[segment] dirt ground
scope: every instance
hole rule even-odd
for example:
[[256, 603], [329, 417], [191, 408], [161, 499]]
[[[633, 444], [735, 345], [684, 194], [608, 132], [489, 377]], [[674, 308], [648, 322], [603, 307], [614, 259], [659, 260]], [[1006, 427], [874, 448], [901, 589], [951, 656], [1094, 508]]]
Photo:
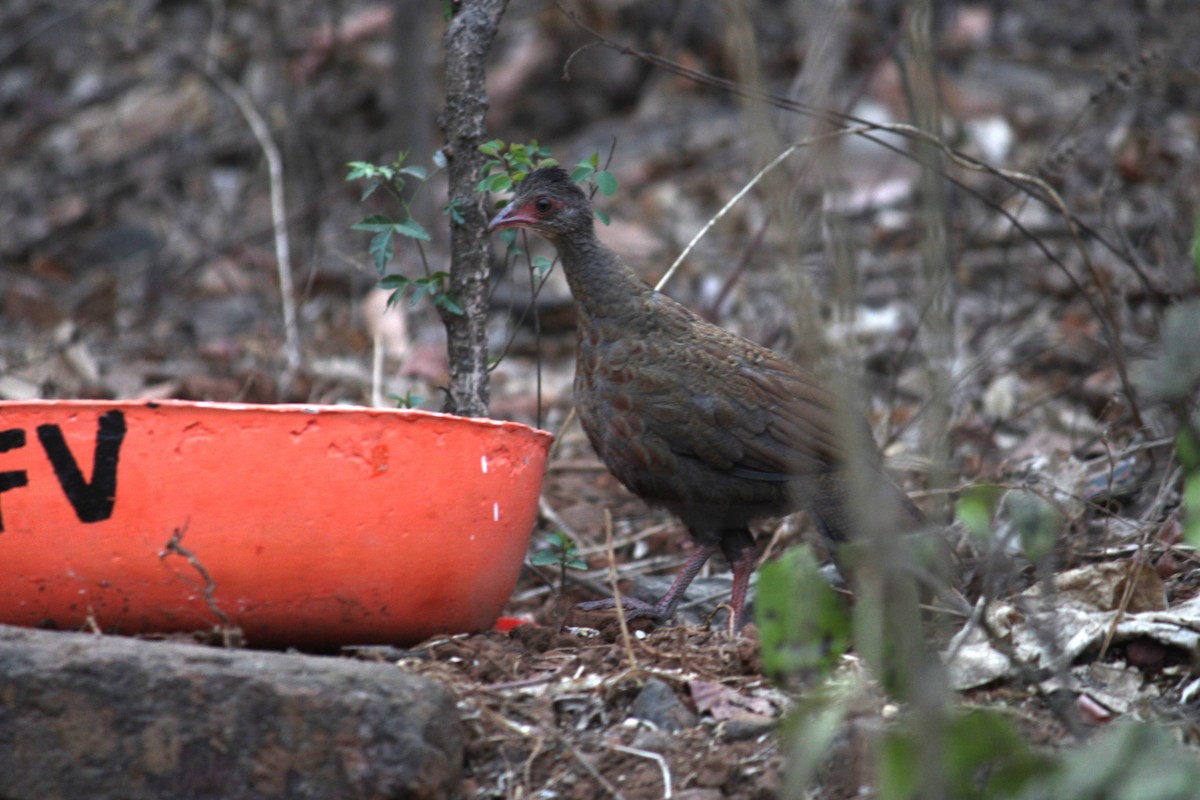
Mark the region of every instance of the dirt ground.
[[[787, 354], [820, 354], [851, 376], [890, 463], [921, 505], [948, 522], [948, 503], [981, 483], [1050, 497], [1064, 518], [1052, 557], [1053, 573], [1103, 582], [1104, 569], [1144, 565], [1161, 614], [1181, 613], [1200, 593], [1198, 557], [1184, 541], [1171, 411], [1127, 391], [1138, 361], [1155, 355], [1167, 310], [1196, 293], [1189, 255], [1200, 195], [1200, 18], [1185, 0], [1146, 5], [1128, 0], [939, 4], [930, 47], [945, 141], [976, 159], [1041, 180], [1015, 180], [947, 161], [938, 251], [913, 156], [857, 135], [805, 145], [703, 237], [665, 291], [723, 325]], [[394, 395], [437, 411], [447, 376], [444, 333], [429, 303], [386, 309], [357, 219], [394, 208], [344, 181], [348, 161], [390, 161], [401, 148], [427, 166], [439, 141], [441, 4], [348, 2], [68, 2], [8, 0], [0, 19], [0, 398], [128, 397], [370, 404]], [[707, 619], [728, 582], [722, 561], [700, 583], [715, 594], [681, 624], [624, 638], [612, 619], [568, 614], [569, 603], [609, 592], [603, 511], [610, 510], [622, 588], [654, 595], [685, 559], [691, 546], [678, 523], [634, 499], [605, 470], [568, 417], [574, 336], [569, 294], [556, 273], [537, 299], [537, 328], [522, 314], [530, 283], [524, 266], [506, 263], [496, 269], [490, 350], [501, 359], [491, 375], [491, 414], [558, 432], [534, 546], [559, 529], [575, 538], [589, 569], [570, 573], [562, 594], [556, 569], [527, 567], [506, 614], [527, 623], [504, 632], [440, 639], [406, 651], [362, 650], [452, 685], [468, 731], [466, 797], [750, 798], [803, 795], [785, 783], [788, 740], [777, 727], [803, 693], [764, 678], [754, 626], [737, 638]], [[826, 130], [805, 112], [751, 104], [683, 73], [601, 46], [555, 5], [513, 1], [489, 61], [490, 133], [506, 140], [546, 142], [564, 163], [611, 152], [619, 193], [597, 201], [614, 219], [600, 236], [654, 282], [696, 233], [786, 144]], [[856, 3], [841, 17], [800, 2], [725, 4], [703, 0], [664, 5], [585, 0], [567, 5], [604, 36], [690, 69], [871, 119], [907, 122], [916, 78], [901, 31], [914, 12], [902, 4]], [[1089, 731], [1129, 718], [1158, 721], [1192, 749], [1200, 745], [1200, 703], [1193, 649], [1148, 630], [1080, 650], [1068, 695]], [[871, 740], [896, 711], [853, 654], [838, 669], [856, 701], [809, 797], [873, 797]], [[1009, 674], [960, 692], [966, 706], [1006, 709], [1030, 742], [1055, 748], [1075, 741], [1044, 686]], [[281, 316], [268, 161], [238, 98], [256, 110], [279, 150], [302, 354], [298, 368], [289, 365]], [[435, 176], [412, 207], [434, 235], [426, 253], [436, 265], [447, 261], [441, 177]], [[804, 517], [762, 523], [759, 551], [764, 562], [813, 536]], [[1000, 604], [1034, 584], [1034, 568], [1013, 557]], [[1052, 186], [1077, 223], [1029, 195]], [[416, 253], [401, 248], [394, 268], [416, 274]]]

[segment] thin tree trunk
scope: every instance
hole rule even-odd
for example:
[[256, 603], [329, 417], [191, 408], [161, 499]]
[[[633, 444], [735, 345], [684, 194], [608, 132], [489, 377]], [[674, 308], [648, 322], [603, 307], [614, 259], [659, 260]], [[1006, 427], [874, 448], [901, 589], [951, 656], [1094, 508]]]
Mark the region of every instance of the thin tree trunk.
[[450, 289], [465, 313], [460, 316], [441, 311], [448, 335], [450, 387], [446, 411], [467, 416], [486, 416], [488, 403], [487, 302], [487, 280], [493, 257], [491, 243], [486, 231], [487, 215], [481, 195], [475, 191], [484, 157], [477, 148], [485, 141], [485, 114], [487, 107], [484, 63], [509, 0], [463, 0], [456, 4], [444, 38], [446, 82], [445, 106], [442, 119], [448, 165], [450, 203], [461, 214], [462, 223], [451, 222], [451, 250]]

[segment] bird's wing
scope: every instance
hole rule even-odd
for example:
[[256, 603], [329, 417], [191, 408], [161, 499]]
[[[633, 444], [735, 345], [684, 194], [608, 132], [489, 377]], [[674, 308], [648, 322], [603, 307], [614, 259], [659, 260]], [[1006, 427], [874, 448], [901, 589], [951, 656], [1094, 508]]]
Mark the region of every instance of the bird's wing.
[[[649, 435], [665, 443], [676, 457], [696, 459], [712, 468], [748, 479], [778, 482], [826, 471], [843, 458], [836, 418], [839, 406], [833, 396], [821, 388], [814, 375], [771, 351], [706, 322], [679, 306], [679, 312], [657, 316], [667, 327], [661, 336], [629, 348], [639, 355], [647, 348], [654, 349], [631, 365], [638, 388], [638, 413]], [[651, 302], [674, 304], [668, 299], [656, 294]]]
[[723, 403], [733, 407], [734, 414], [716, 418], [718, 425], [735, 433], [744, 450], [733, 471], [745, 477], [766, 480], [786, 480], [792, 477], [826, 471], [844, 459], [838, 425], [839, 401], [820, 385], [815, 375], [769, 350], [727, 334], [723, 337], [705, 340], [709, 358], [722, 360], [734, 369], [721, 371], [722, 385], [713, 385]]

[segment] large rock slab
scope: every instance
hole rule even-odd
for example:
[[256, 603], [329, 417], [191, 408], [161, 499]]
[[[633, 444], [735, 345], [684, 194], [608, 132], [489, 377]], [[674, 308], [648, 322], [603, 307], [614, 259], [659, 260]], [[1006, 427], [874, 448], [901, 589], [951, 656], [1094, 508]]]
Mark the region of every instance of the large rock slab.
[[0, 626], [0, 799], [105, 798], [441, 798], [455, 795], [462, 763], [462, 733], [451, 695], [441, 685], [390, 666], [335, 658], [213, 648], [85, 634], [39, 631]]

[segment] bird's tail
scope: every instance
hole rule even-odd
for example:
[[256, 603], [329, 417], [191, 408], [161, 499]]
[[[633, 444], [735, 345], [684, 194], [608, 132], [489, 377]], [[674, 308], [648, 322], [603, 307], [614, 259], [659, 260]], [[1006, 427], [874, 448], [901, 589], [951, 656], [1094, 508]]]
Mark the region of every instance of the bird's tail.
[[832, 547], [839, 570], [851, 581], [858, 565], [869, 559], [887, 559], [886, 569], [903, 565], [917, 581], [923, 602], [929, 602], [936, 598], [960, 610], [966, 606], [956, 588], [961, 571], [951, 548], [942, 533], [899, 487], [880, 468], [872, 465], [864, 469], [864, 474], [859, 480], [844, 472], [831, 472], [819, 478], [808, 508], [815, 525]]

